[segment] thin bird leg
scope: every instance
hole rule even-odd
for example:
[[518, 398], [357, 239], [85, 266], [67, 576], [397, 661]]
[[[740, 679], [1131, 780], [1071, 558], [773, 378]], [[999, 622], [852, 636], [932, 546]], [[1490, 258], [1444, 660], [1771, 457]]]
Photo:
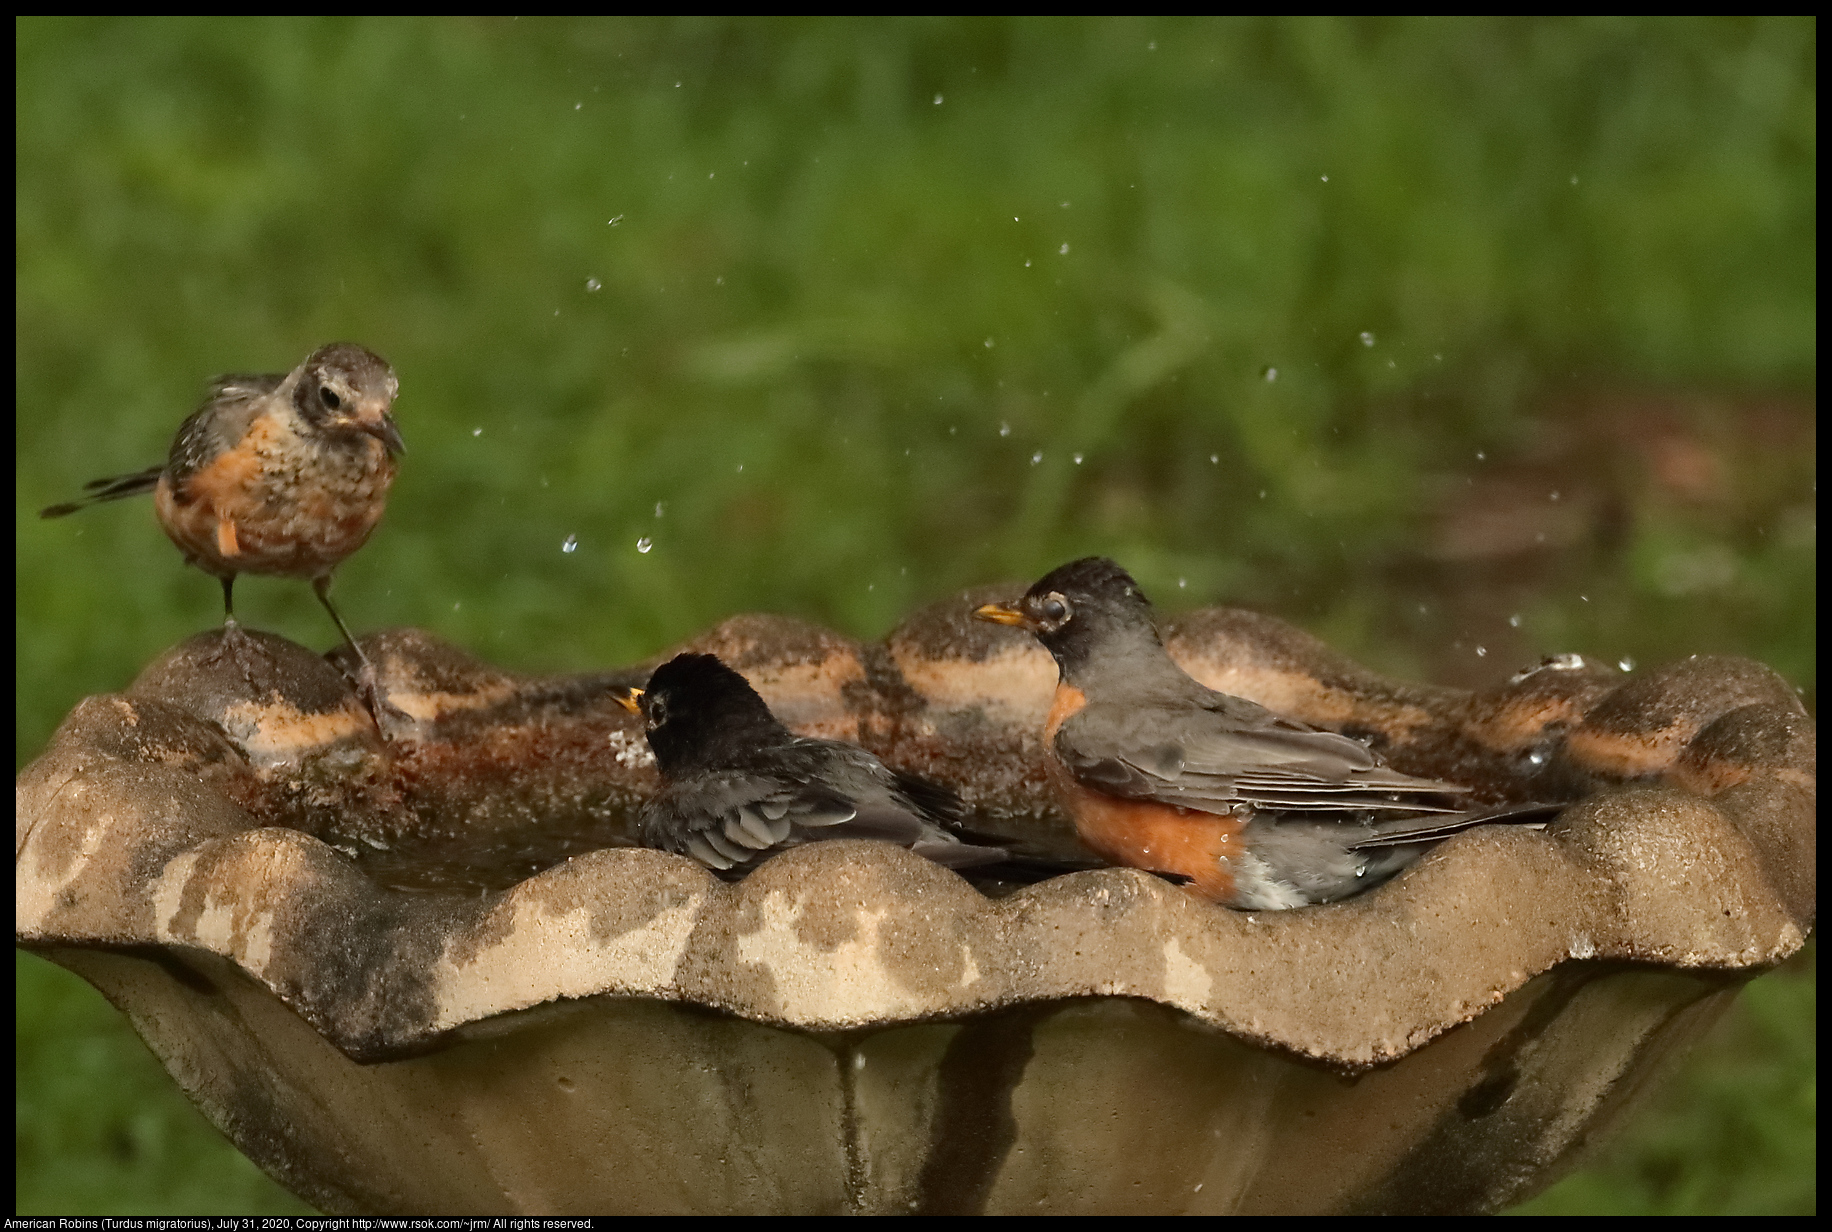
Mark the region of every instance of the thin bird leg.
[[358, 645], [332, 604], [328, 595], [331, 579], [328, 574], [314, 579], [312, 584], [315, 593], [344, 638], [346, 644], [362, 665], [362, 672], [365, 677], [373, 678], [373, 665]]
[[388, 729], [383, 722], [384, 714], [406, 720], [408, 716], [388, 700], [380, 685], [380, 677], [372, 662], [357, 644], [328, 598], [331, 576], [327, 575], [313, 580], [314, 591], [345, 639], [346, 644], [361, 664], [355, 678], [357, 694], [376, 726], [378, 732], [386, 742], [389, 738]]
[[223, 591], [225, 612], [224, 623], [218, 647], [205, 661], [218, 662], [226, 655], [233, 661], [251, 687], [257, 685], [257, 670], [271, 664], [271, 658], [255, 639], [245, 632], [233, 616], [233, 576], [219, 578]]

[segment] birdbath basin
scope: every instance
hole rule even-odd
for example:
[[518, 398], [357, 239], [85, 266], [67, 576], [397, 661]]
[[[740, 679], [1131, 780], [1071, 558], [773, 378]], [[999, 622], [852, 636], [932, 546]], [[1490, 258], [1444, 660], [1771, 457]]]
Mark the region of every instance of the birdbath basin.
[[[1480, 693], [1395, 682], [1358, 667], [1294, 628], [1241, 611], [1210, 608], [1166, 625], [1171, 653], [1204, 683], [1370, 742], [1402, 771], [1467, 783], [1493, 798], [1570, 802], [1546, 831], [1491, 826], [1449, 840], [1396, 879], [1348, 901], [1288, 912], [1232, 913], [1138, 870], [1094, 869], [1032, 881], [968, 880], [889, 845], [842, 840], [794, 849], [729, 885], [682, 857], [636, 848], [629, 820], [656, 783], [642, 735], [615, 697], [653, 665], [563, 678], [512, 675], [412, 629], [365, 639], [387, 699], [384, 740], [333, 663], [262, 634], [266, 666], [213, 658], [213, 633], [176, 646], [120, 694], [85, 699], [17, 781], [16, 940], [101, 988], [214, 1123], [278, 1181], [326, 1211], [359, 1213], [983, 1213], [1462, 1212], [1504, 1208], [1553, 1183], [1616, 1125], [1674, 1051], [1706, 1029], [1746, 981], [1798, 950], [1814, 919], [1815, 733], [1792, 689], [1758, 663], [1703, 657], [1632, 675], [1571, 655]], [[778, 617], [736, 617], [690, 644], [741, 669], [791, 728], [860, 741], [886, 761], [959, 789], [979, 830], [1042, 862], [1086, 857], [1046, 790], [1042, 731], [1055, 665], [1029, 638], [968, 619], [994, 589], [936, 604], [872, 645]]]

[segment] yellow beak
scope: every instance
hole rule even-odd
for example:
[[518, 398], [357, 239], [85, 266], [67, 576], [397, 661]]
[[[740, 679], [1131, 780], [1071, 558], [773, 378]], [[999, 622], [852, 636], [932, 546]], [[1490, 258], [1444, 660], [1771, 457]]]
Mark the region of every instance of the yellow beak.
[[1030, 628], [1030, 622], [1015, 604], [990, 603], [977, 608], [973, 613], [974, 619], [1013, 627]]
[[631, 713], [640, 715], [640, 700], [644, 694], [644, 690], [636, 688], [630, 688], [625, 695], [617, 698], [618, 703]]

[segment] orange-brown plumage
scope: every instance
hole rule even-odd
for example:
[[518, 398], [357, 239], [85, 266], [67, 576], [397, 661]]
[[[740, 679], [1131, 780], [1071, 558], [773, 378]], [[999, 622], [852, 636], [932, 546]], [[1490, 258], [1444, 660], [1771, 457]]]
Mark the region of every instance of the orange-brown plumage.
[[335, 567], [363, 545], [382, 517], [403, 444], [391, 411], [399, 383], [387, 361], [355, 343], [334, 343], [318, 349], [290, 373], [217, 377], [204, 404], [179, 427], [165, 465], [89, 483], [84, 499], [47, 508], [41, 516], [56, 517], [102, 502], [151, 492], [159, 524], [189, 562], [222, 581], [226, 635], [232, 643], [239, 635], [233, 616], [233, 582], [244, 573], [307, 579], [360, 661], [367, 662], [329, 601], [328, 590]]

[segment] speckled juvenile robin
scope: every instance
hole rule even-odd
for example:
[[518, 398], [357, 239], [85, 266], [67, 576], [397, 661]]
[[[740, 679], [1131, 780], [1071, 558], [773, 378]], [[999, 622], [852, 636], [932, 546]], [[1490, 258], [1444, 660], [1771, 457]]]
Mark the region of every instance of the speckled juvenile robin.
[[961, 868], [998, 862], [1006, 857], [1002, 849], [965, 844], [944, 827], [958, 820], [961, 802], [948, 788], [888, 769], [866, 749], [844, 742], [798, 736], [778, 721], [744, 677], [711, 654], [682, 654], [659, 666], [644, 689], [631, 690], [620, 702], [641, 717], [664, 782], [661, 791], [644, 807], [639, 824], [644, 845], [686, 855], [722, 876], [738, 878], [778, 851], [822, 839], [857, 838], [891, 841], [945, 867]]
[[151, 493], [158, 521], [189, 562], [222, 581], [226, 645], [244, 641], [233, 615], [233, 584], [239, 573], [309, 578], [318, 597], [369, 677], [373, 670], [328, 598], [334, 569], [365, 542], [381, 518], [404, 445], [391, 412], [399, 382], [388, 362], [360, 345], [336, 342], [317, 349], [290, 373], [217, 377], [203, 406], [181, 424], [164, 465], [87, 483], [83, 499], [43, 509], [42, 518], [60, 517], [98, 503]]
[[1238, 909], [1284, 909], [1335, 900], [1368, 888], [1399, 871], [1444, 837], [1476, 825], [1503, 820], [1542, 824], [1553, 808], [1541, 805], [1472, 809], [1460, 801], [1469, 788], [1397, 772], [1359, 741], [1282, 718], [1252, 702], [1208, 689], [1179, 668], [1162, 645], [1148, 601], [1128, 573], [1111, 560], [1090, 557], [1062, 566], [1039, 580], [1017, 603], [982, 605], [974, 617], [1031, 631], [1056, 659], [1060, 677], [1044, 734], [1063, 802], [1084, 842], [1112, 862], [1171, 876], [1204, 898]]

